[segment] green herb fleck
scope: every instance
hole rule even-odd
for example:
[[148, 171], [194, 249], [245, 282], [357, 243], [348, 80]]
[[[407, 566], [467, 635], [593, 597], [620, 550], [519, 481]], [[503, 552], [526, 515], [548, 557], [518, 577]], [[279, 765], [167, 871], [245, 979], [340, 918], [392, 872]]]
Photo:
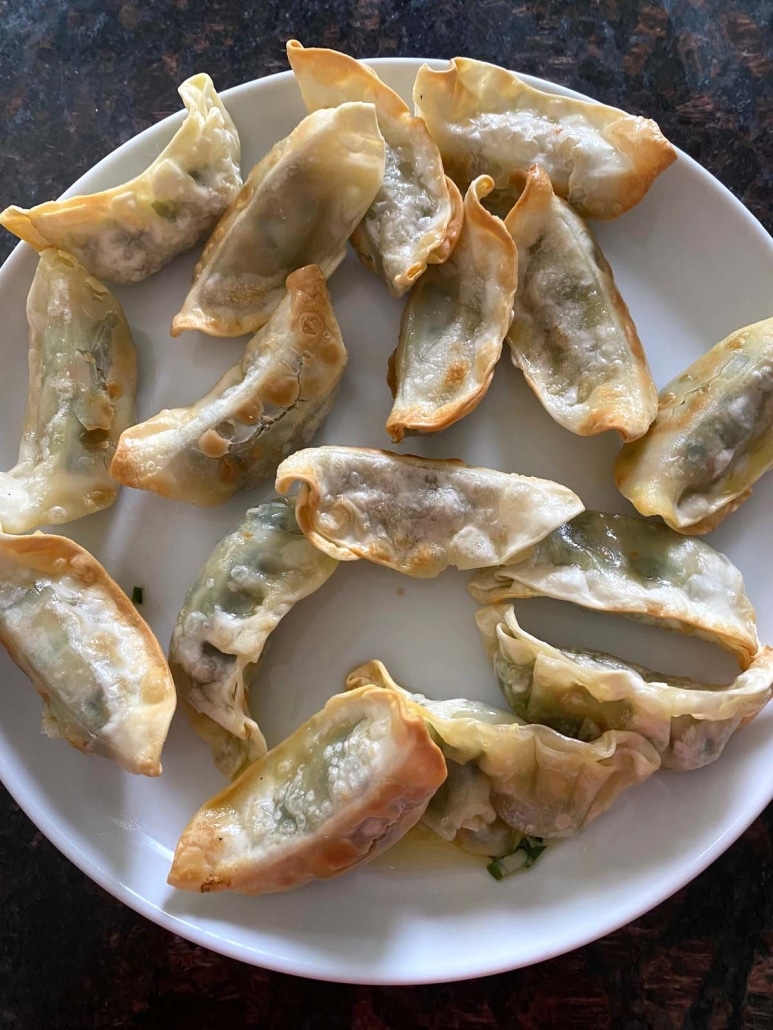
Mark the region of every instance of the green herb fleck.
[[177, 212], [177, 206], [173, 203], [156, 200], [151, 203], [152, 207], [160, 217], [171, 221], [175, 219]]
[[141, 586], [136, 586], [136, 584], [133, 588], [131, 598], [132, 602], [135, 606], [143, 604], [144, 594], [144, 588]]
[[487, 870], [495, 879], [499, 881], [517, 871], [530, 868], [538, 859], [547, 846], [540, 837], [525, 836], [513, 851], [492, 860], [487, 866]]

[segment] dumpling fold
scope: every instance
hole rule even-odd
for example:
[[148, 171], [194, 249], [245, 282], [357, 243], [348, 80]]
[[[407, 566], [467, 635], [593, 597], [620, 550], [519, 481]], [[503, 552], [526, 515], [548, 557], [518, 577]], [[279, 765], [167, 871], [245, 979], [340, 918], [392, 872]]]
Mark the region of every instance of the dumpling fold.
[[146, 170], [129, 181], [99, 193], [43, 203], [29, 210], [11, 206], [0, 214], [0, 223], [40, 252], [49, 247], [63, 248], [78, 258], [91, 274], [104, 282], [122, 284], [144, 280], [180, 254], [192, 248], [212, 227], [241, 189], [239, 134], [207, 74], [199, 74], [183, 82], [178, 89], [188, 114], [168, 145]]
[[464, 201], [464, 223], [456, 246], [446, 263], [429, 267], [413, 288], [402, 316], [399, 342], [389, 365], [389, 380], [395, 400], [385, 427], [394, 441], [400, 442], [406, 432], [434, 432], [444, 429], [473, 411], [488, 390], [512, 316], [513, 300], [518, 281], [518, 263], [515, 245], [500, 219], [486, 211], [480, 201], [494, 185], [490, 178], [483, 176], [471, 183]]
[[295, 497], [296, 519], [310, 541], [330, 556], [346, 562], [362, 557], [415, 577], [432, 578], [451, 565], [461, 569], [479, 568], [506, 562], [584, 508], [580, 500], [570, 489], [550, 481], [464, 465], [461, 461], [432, 459], [355, 447], [328, 446], [297, 451], [277, 469], [276, 490], [286, 495], [297, 480], [301, 485]]
[[206, 244], [194, 271], [192, 285], [179, 313], [173, 319], [171, 333], [176, 336], [186, 329], [195, 329], [214, 336], [231, 337], [255, 331], [265, 324], [283, 297], [287, 277], [302, 266], [317, 265], [328, 278], [343, 260], [348, 240], [373, 201], [383, 181], [385, 148], [373, 104], [347, 103], [331, 109], [320, 110], [303, 119], [290, 135], [276, 144], [251, 171], [240, 193], [223, 215]]
[[160, 756], [176, 703], [174, 684], [163, 653], [155, 637], [134, 606], [93, 556], [69, 538], [38, 533], [31, 536], [0, 535], [0, 641], [43, 698], [43, 732], [52, 737], [63, 737], [76, 749], [110, 758], [127, 771], [152, 776], [161, 774]]
[[714, 529], [750, 496], [752, 485], [773, 466], [773, 317], [735, 331], [704, 354], [660, 392], [658, 415], [646, 435], [634, 444], [628, 444], [620, 451], [615, 464], [615, 479], [618, 489], [643, 515], [660, 515], [668, 525], [682, 534], [701, 535]]
[[168, 409], [122, 433], [111, 467], [111, 475], [121, 483], [201, 506], [214, 506], [272, 476], [284, 457], [309, 442], [331, 409], [347, 356], [322, 272], [312, 265], [288, 275], [287, 292], [268, 323], [248, 343], [242, 360], [230, 368], [205, 396], [187, 408]]
[[616, 429], [625, 442], [643, 436], [657, 414], [658, 398], [643, 348], [628, 309], [615, 284], [611, 268], [583, 220], [566, 201], [555, 195], [548, 174], [536, 164], [529, 171], [524, 192], [504, 220], [518, 250], [518, 282], [513, 318], [507, 337], [513, 364], [522, 370], [528, 383], [553, 420], [582, 437]]
[[739, 570], [726, 556], [699, 540], [688, 539], [660, 524], [626, 516], [585, 511], [518, 556], [511, 564], [479, 572], [471, 580], [467, 589], [481, 604], [497, 604], [505, 600], [543, 596], [571, 602], [587, 608], [629, 616], [635, 620], [694, 635], [718, 644], [735, 655], [743, 669], [747, 667], [759, 649], [756, 615]]
[[531, 165], [540, 164], [549, 175], [557, 194], [570, 202], [585, 217], [608, 219], [621, 215], [641, 200], [657, 176], [676, 159], [676, 152], [653, 121], [610, 107], [535, 89], [502, 67], [466, 58], [454, 58], [446, 71], [435, 71], [424, 65], [418, 72], [414, 86], [414, 107], [439, 147], [447, 174], [462, 187], [483, 173], [492, 176], [497, 187], [519, 194]]
[[0, 525], [5, 532], [20, 533], [42, 526], [69, 522], [114, 504], [120, 486], [108, 472], [121, 433], [134, 422], [137, 371], [135, 346], [123, 310], [115, 297], [70, 255], [50, 248], [42, 253], [27, 301], [29, 329], [29, 390], [17, 465], [8, 472], [0, 473]]
[[420, 820], [430, 798], [446, 777], [446, 765], [423, 720], [415, 716], [395, 692], [367, 687], [331, 698], [325, 707], [276, 747], [246, 769], [236, 781], [202, 807], [185, 828], [177, 847], [168, 881], [172, 886], [204, 893], [225, 890], [246, 894], [265, 894], [293, 889], [315, 880], [337, 876], [384, 852]]
[[169, 660], [178, 694], [195, 728], [210, 744], [217, 767], [231, 779], [266, 752], [265, 740], [248, 707], [251, 672], [259, 661], [267, 639], [283, 617], [299, 601], [321, 587], [337, 568], [337, 562], [311, 545], [298, 528], [292, 507], [279, 500], [248, 509], [238, 525], [218, 542], [188, 590], [171, 638]]
[[296, 39], [287, 42], [287, 55], [309, 112], [350, 102], [374, 103], [379, 127], [385, 143], [385, 165], [383, 181], [363, 219], [352, 234], [351, 242], [364, 264], [384, 279], [393, 295], [400, 296], [421, 276], [429, 263], [444, 260], [453, 248], [461, 226], [462, 214], [457, 188], [446, 179], [438, 148], [430, 137], [422, 120], [413, 116], [402, 98], [385, 84], [370, 67], [340, 52], [321, 48], [304, 48]]
[[464, 698], [437, 702], [398, 687], [381, 661], [371, 661], [353, 671], [346, 680], [349, 689], [371, 684], [396, 691], [404, 698], [408, 711], [425, 719], [439, 745], [448, 764], [448, 778], [426, 811], [422, 821], [442, 837], [472, 852], [497, 856], [512, 850], [524, 834], [544, 838], [571, 836], [607, 809], [625, 789], [648, 778], [660, 766], [660, 758], [651, 744], [639, 733], [610, 730], [591, 743], [567, 737], [546, 726], [524, 724], [513, 713]]
[[517, 715], [530, 723], [546, 724], [566, 735], [592, 741], [608, 730], [632, 730], [645, 736], [659, 752], [663, 767], [684, 770], [697, 769], [717, 759], [734, 731], [754, 718], [768, 704], [773, 686], [773, 648], [761, 647], [747, 670], [728, 685], [709, 684], [682, 677], [667, 676], [621, 660], [609, 654], [573, 648], [558, 649], [525, 632], [518, 623], [512, 606], [496, 605], [479, 609], [476, 620], [505, 698]]

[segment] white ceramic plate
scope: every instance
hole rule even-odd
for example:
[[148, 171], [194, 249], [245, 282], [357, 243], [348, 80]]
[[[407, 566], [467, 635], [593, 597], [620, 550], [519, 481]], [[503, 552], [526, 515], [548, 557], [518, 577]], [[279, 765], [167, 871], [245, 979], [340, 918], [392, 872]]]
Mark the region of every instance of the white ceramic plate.
[[[476, 862], [402, 848], [359, 872], [288, 895], [257, 898], [175, 892], [165, 882], [177, 836], [198, 806], [223, 786], [206, 749], [181, 718], [175, 721], [164, 755], [164, 774], [158, 781], [135, 777], [39, 735], [40, 700], [6, 656], [0, 658], [0, 776], [27, 814], [60, 850], [98, 883], [151, 920], [204, 946], [258, 965], [301, 975], [351, 982], [416, 983], [466, 978], [533, 963], [601, 937], [661, 901], [706, 867], [747, 827], [773, 795], [773, 710], [733, 738], [720, 762], [696, 773], [658, 773], [577, 837], [550, 849], [533, 870], [498, 884]], [[381, 657], [401, 682], [437, 697], [469, 696], [501, 703], [473, 622], [474, 603], [465, 592], [466, 575], [450, 571], [434, 581], [416, 581], [362, 561], [345, 564], [317, 595], [297, 607], [275, 631], [253, 690], [253, 708], [272, 745], [341, 689], [346, 671], [367, 658]], [[682, 154], [637, 208], [619, 220], [594, 227], [632, 312], [659, 386], [733, 329], [770, 315], [773, 243], [752, 216], [717, 181]], [[270, 485], [209, 511], [124, 488], [115, 508], [63, 528], [97, 555], [125, 590], [145, 586], [144, 615], [165, 644], [189, 582], [219, 536], [237, 522], [245, 507], [272, 495]], [[631, 512], [612, 486], [611, 464], [618, 445], [613, 435], [581, 440], [552, 423], [504, 356], [488, 395], [476, 412], [437, 437], [410, 439], [412, 451], [557, 479], [578, 492], [588, 507]], [[350, 255], [330, 283], [350, 358], [339, 400], [316, 442], [390, 446], [383, 426], [391, 403], [384, 379], [387, 359], [396, 342], [401, 304]], [[241, 352], [242, 343], [186, 334], [173, 341], [167, 328], [187, 288], [196, 255], [190, 253], [145, 283], [119, 290], [140, 350], [139, 418], [197, 398]], [[732, 663], [706, 644], [545, 601], [522, 605], [523, 622], [559, 645], [584, 643], [675, 672], [731, 677]], [[24, 302], [37, 258], [22, 244], [0, 271], [4, 376], [0, 468], [14, 465], [27, 386]], [[744, 570], [764, 641], [773, 638], [773, 561], [767, 514], [773, 501], [773, 475], [711, 539]], [[242, 135], [244, 169], [248, 169], [305, 114], [293, 79], [287, 72], [230, 90], [224, 97]], [[68, 193], [91, 192], [118, 183], [145, 168], [182, 120], [180, 114], [139, 135], [87, 173]], [[419, 60], [374, 61], [384, 79], [408, 98]]]

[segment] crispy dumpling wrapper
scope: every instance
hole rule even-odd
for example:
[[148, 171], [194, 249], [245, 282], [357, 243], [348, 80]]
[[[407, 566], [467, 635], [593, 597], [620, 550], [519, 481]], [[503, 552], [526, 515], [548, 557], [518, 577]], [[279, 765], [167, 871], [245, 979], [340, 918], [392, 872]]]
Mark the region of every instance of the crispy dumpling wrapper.
[[761, 647], [748, 669], [729, 685], [704, 684], [684, 677], [670, 677], [621, 660], [609, 654], [579, 649], [556, 648], [525, 632], [518, 623], [512, 606], [494, 605], [480, 609], [475, 618], [505, 698], [518, 716], [530, 723], [543, 723], [569, 736], [592, 741], [608, 730], [632, 730], [645, 736], [660, 754], [663, 767], [685, 770], [697, 769], [717, 759], [734, 730], [754, 718], [768, 703], [773, 685], [773, 648]]
[[38, 533], [31, 536], [0, 535], [0, 641], [43, 698], [43, 732], [52, 737], [62, 737], [79, 750], [108, 757], [130, 773], [158, 776], [161, 772], [160, 756], [176, 703], [174, 684], [163, 653], [155, 637], [127, 597], [92, 555], [69, 538]]
[[479, 568], [507, 561], [584, 508], [575, 493], [552, 481], [468, 466], [458, 460], [438, 460], [357, 447], [327, 446], [299, 451], [284, 461], [277, 470], [276, 490], [286, 495], [297, 480], [301, 485], [295, 499], [296, 519], [310, 541], [330, 556], [345, 561], [363, 558], [423, 579], [434, 577], [450, 565], [462, 569]]
[[587, 436], [614, 429], [628, 442], [643, 435], [657, 415], [658, 397], [641, 343], [627, 307], [616, 286], [611, 269], [585, 223], [566, 201], [555, 195], [548, 174], [536, 164], [529, 171], [524, 192], [504, 220], [518, 250], [518, 283], [512, 324], [507, 335], [513, 364], [522, 370], [530, 387], [554, 420], [577, 435]]
[[746, 669], [759, 649], [755, 611], [745, 589], [741, 573], [727, 557], [701, 541], [685, 538], [660, 524], [626, 516], [587, 511], [557, 529], [520, 556], [511, 564], [485, 570], [473, 576], [467, 589], [480, 604], [497, 604], [506, 600], [542, 596], [570, 602], [588, 608], [626, 616], [667, 629], [692, 634], [720, 645], [735, 655], [742, 667]]
[[676, 159], [676, 152], [654, 121], [602, 105], [546, 92], [530, 87], [513, 73], [497, 66], [466, 58], [454, 58], [446, 71], [435, 71], [424, 65], [417, 74], [414, 87], [414, 105], [439, 147], [447, 174], [462, 187], [483, 173], [493, 177], [498, 188], [521, 191], [529, 167], [538, 162], [548, 172], [556, 192], [570, 202], [585, 217], [614, 219], [640, 202], [656, 177]]
[[[462, 228], [464, 217], [464, 203], [462, 195], [457, 185], [446, 175], [445, 179], [452, 211], [447, 232], [444, 239], [428, 256], [428, 265], [441, 264], [448, 260], [456, 246]], [[362, 253], [360, 251], [360, 257], [364, 260]]]
[[457, 244], [446, 263], [429, 267], [412, 291], [402, 317], [399, 343], [390, 361], [389, 378], [395, 400], [386, 425], [392, 439], [399, 442], [406, 432], [437, 432], [473, 411], [488, 390], [512, 315], [513, 299], [518, 282], [518, 258], [516, 247], [501, 220], [487, 212], [480, 201], [493, 186], [492, 179], [483, 176], [470, 185], [465, 198], [463, 227]]
[[248, 342], [242, 361], [231, 367], [205, 396], [188, 408], [168, 409], [122, 433], [111, 467], [111, 475], [121, 483], [201, 506], [213, 506], [273, 475], [284, 456], [309, 443], [331, 409], [347, 356], [322, 272], [310, 265], [287, 276], [287, 292], [268, 323]]
[[304, 48], [296, 39], [287, 42], [287, 55], [307, 109], [311, 112], [349, 102], [367, 102], [375, 105], [379, 128], [385, 143], [385, 166], [383, 182], [363, 219], [352, 234], [351, 242], [364, 264], [384, 279], [393, 295], [401, 297], [422, 274], [429, 263], [448, 256], [461, 229], [462, 211], [449, 190], [438, 148], [430, 137], [422, 120], [413, 116], [402, 98], [385, 84], [371, 68], [342, 53], [325, 48]]
[[669, 526], [683, 534], [703, 534], [714, 529], [749, 497], [753, 483], [773, 467], [773, 317], [735, 331], [700, 357], [661, 391], [658, 414], [648, 433], [641, 440], [623, 447], [615, 463], [615, 479], [618, 489], [643, 515], [660, 515]]
[[[572, 835], [608, 808], [624, 789], [644, 780], [660, 766], [660, 758], [651, 744], [637, 732], [609, 731], [592, 743], [569, 738], [545, 726], [524, 724], [512, 713], [482, 703], [459, 699], [436, 702], [398, 687], [381, 661], [370, 661], [352, 672], [346, 682], [348, 690], [368, 683], [400, 692], [410, 712], [425, 718], [448, 763], [449, 779], [429, 807], [423, 822], [440, 835], [478, 853], [501, 854], [519, 840], [507, 831], [539, 837], [563, 837]], [[454, 797], [454, 786], [461, 795]]]
[[200, 718], [191, 718], [193, 726], [211, 746], [216, 766], [231, 779], [266, 752], [265, 738], [248, 710], [250, 673], [259, 660], [269, 635], [294, 605], [323, 585], [336, 569], [337, 562], [311, 545], [297, 526], [292, 506], [277, 500], [249, 509], [236, 527], [220, 539], [189, 588], [171, 638], [169, 660], [179, 699]]
[[29, 329], [29, 390], [17, 465], [7, 473], [0, 473], [0, 525], [5, 532], [22, 533], [39, 526], [68, 522], [112, 505], [120, 488], [108, 472], [120, 434], [134, 422], [136, 383], [136, 354], [129, 327], [119, 301], [69, 254], [49, 248], [42, 253], [27, 301]]
[[203, 892], [227, 890], [245, 894], [265, 894], [294, 889], [314, 880], [334, 878], [385, 851], [419, 821], [429, 800], [445, 778], [446, 768], [441, 751], [433, 742], [423, 719], [412, 713], [396, 692], [369, 687], [332, 697], [322, 710], [246, 770], [237, 780], [200, 809], [183, 832], [177, 847], [168, 881], [174, 887]]
[[383, 180], [385, 149], [373, 104], [345, 103], [336, 108], [318, 111], [308, 116], [252, 169], [243, 187], [212, 233], [194, 270], [193, 283], [179, 313], [173, 319], [171, 333], [175, 336], [187, 329], [196, 329], [214, 336], [230, 337], [257, 330], [268, 321], [284, 294], [287, 275], [303, 266], [317, 265], [328, 278], [345, 257], [347, 240], [372, 204]]
[[111, 283], [130, 283], [145, 279], [181, 253], [192, 248], [212, 227], [241, 189], [240, 144], [237, 129], [223, 105], [208, 74], [199, 74], [183, 82], [179, 89], [188, 115], [166, 148], [144, 172], [128, 182], [99, 193], [43, 203], [29, 210], [11, 206], [0, 214], [0, 223], [40, 252], [50, 246], [70, 251], [98, 279]]

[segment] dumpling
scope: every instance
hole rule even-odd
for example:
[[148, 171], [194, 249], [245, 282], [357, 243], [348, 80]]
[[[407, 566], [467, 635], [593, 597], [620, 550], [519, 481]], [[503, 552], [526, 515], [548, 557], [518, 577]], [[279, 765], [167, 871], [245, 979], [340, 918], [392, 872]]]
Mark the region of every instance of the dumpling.
[[286, 495], [296, 480], [302, 483], [295, 500], [297, 522], [312, 543], [332, 557], [346, 561], [364, 558], [419, 578], [433, 578], [450, 565], [464, 570], [506, 562], [584, 508], [578, 497], [567, 488], [550, 481], [468, 466], [458, 460], [438, 460], [354, 447], [330, 446], [297, 451], [277, 469], [276, 490]]
[[43, 732], [50, 737], [62, 737], [79, 750], [106, 756], [131, 773], [158, 776], [161, 772], [160, 756], [176, 703], [174, 684], [161, 647], [133, 605], [94, 557], [69, 538], [38, 533], [30, 536], [0, 535], [0, 641], [43, 698]]
[[136, 384], [136, 353], [125, 314], [115, 297], [68, 254], [48, 248], [42, 253], [27, 301], [27, 315], [29, 323], [29, 390], [17, 465], [7, 473], [0, 473], [0, 525], [5, 532], [22, 533], [41, 525], [68, 522], [112, 505], [120, 487], [110, 476], [109, 467], [121, 432], [134, 422]]
[[611, 269], [585, 223], [567, 202], [555, 196], [548, 173], [535, 164], [529, 171], [524, 192], [504, 221], [518, 249], [518, 287], [508, 339], [513, 364], [523, 370], [526, 380], [554, 421], [582, 437], [613, 429], [627, 442], [643, 435], [657, 414], [658, 400], [645, 355], [629, 311], [617, 289]]
[[411, 714], [423, 717], [439, 744], [448, 765], [449, 779], [428, 810], [423, 821], [447, 840], [470, 846], [465, 849], [495, 856], [513, 848], [523, 834], [545, 838], [570, 836], [607, 809], [626, 788], [644, 780], [660, 766], [660, 758], [651, 744], [637, 732], [609, 731], [592, 743], [569, 738], [543, 725], [525, 725], [510, 712], [467, 700], [433, 701], [398, 687], [382, 663], [373, 660], [353, 671], [345, 681], [349, 690], [369, 684], [399, 692]]
[[505, 698], [517, 714], [530, 723], [543, 723], [567, 735], [590, 741], [609, 730], [632, 730], [645, 736], [660, 754], [663, 767], [686, 770], [699, 768], [717, 759], [734, 730], [754, 718], [769, 701], [773, 685], [773, 649], [764, 646], [757, 653], [748, 669], [729, 686], [706, 684], [682, 677], [667, 677], [600, 652], [552, 647], [525, 632], [519, 625], [512, 606], [496, 605], [480, 609], [475, 617]]
[[660, 515], [669, 526], [684, 534], [702, 534], [714, 529], [749, 497], [753, 483], [773, 466], [773, 317], [736, 331], [709, 350], [661, 391], [658, 416], [644, 438], [621, 449], [614, 468], [617, 488], [643, 515]]
[[366, 266], [384, 279], [394, 296], [401, 296], [422, 275], [428, 263], [442, 258], [452, 248], [461, 228], [462, 210], [456, 203], [457, 189], [452, 183], [450, 193], [437, 146], [430, 137], [422, 120], [414, 117], [401, 97], [382, 82], [376, 73], [365, 64], [335, 50], [303, 47], [296, 39], [287, 42], [287, 55], [309, 112], [356, 100], [375, 104], [379, 128], [385, 140], [385, 168], [383, 182], [365, 216], [352, 235], [351, 242]]
[[322, 272], [310, 265], [287, 276], [287, 292], [268, 323], [248, 343], [242, 361], [231, 367], [205, 396], [188, 408], [166, 410], [122, 433], [110, 470], [113, 477], [124, 484], [203, 506], [213, 506], [273, 475], [283, 457], [309, 442], [331, 409], [347, 356]]
[[240, 144], [237, 129], [225, 109], [208, 74], [199, 74], [183, 82], [178, 89], [188, 114], [169, 144], [144, 172], [128, 182], [99, 193], [43, 203], [28, 211], [13, 206], [0, 213], [0, 223], [40, 252], [49, 247], [60, 247], [75, 255], [93, 276], [110, 283], [130, 283], [145, 279], [180, 254], [192, 248], [210, 230], [241, 189]]
[[697, 636], [716, 643], [733, 653], [745, 669], [759, 649], [755, 612], [745, 590], [742, 575], [729, 559], [703, 542], [682, 537], [661, 524], [625, 516], [586, 511], [550, 534], [511, 564], [484, 571], [473, 577], [467, 589], [482, 604], [496, 604], [509, 599], [543, 596], [571, 602], [589, 608], [629, 616], [637, 620]]
[[179, 698], [192, 716], [193, 725], [210, 744], [217, 767], [232, 778], [267, 751], [264, 738], [248, 709], [250, 672], [259, 660], [269, 635], [295, 603], [320, 588], [334, 572], [338, 563], [311, 545], [298, 528], [292, 507], [280, 500], [249, 509], [237, 526], [219, 541], [190, 586], [171, 637], [169, 659]]
[[395, 400], [386, 425], [392, 440], [400, 441], [406, 432], [435, 432], [452, 424], [476, 408], [488, 389], [512, 315], [513, 298], [518, 281], [518, 258], [516, 247], [500, 219], [486, 211], [479, 200], [494, 186], [491, 179], [483, 175], [470, 185], [464, 203], [464, 223], [458, 243], [446, 263], [428, 268], [412, 291], [403, 313], [399, 343], [390, 362], [389, 378]]
[[233, 783], [199, 810], [185, 829], [178, 844], [168, 882], [175, 887], [202, 892], [228, 890], [245, 894], [268, 894], [300, 887], [311, 881], [340, 875], [391, 847], [420, 819], [430, 798], [446, 777], [446, 768], [440, 749], [434, 744], [423, 719], [410, 711], [395, 692], [368, 687], [332, 697], [322, 710], [250, 767]]
[[530, 87], [511, 72], [489, 63], [456, 57], [446, 71], [434, 71], [425, 65], [417, 72], [414, 88], [414, 105], [440, 149], [446, 172], [461, 186], [484, 174], [492, 175], [498, 188], [521, 190], [529, 167], [538, 162], [549, 174], [556, 192], [570, 202], [585, 217], [613, 219], [638, 204], [657, 176], [676, 159], [676, 152], [653, 121], [606, 106], [549, 93]]
[[381, 186], [384, 170], [384, 145], [373, 104], [350, 103], [309, 115], [252, 169], [244, 186], [212, 233], [194, 270], [193, 283], [179, 313], [173, 319], [171, 333], [176, 336], [186, 329], [196, 329], [214, 336], [231, 337], [255, 331], [265, 323], [284, 295], [286, 276], [305, 265], [317, 265], [328, 278], [344, 258], [348, 239], [365, 214]]

